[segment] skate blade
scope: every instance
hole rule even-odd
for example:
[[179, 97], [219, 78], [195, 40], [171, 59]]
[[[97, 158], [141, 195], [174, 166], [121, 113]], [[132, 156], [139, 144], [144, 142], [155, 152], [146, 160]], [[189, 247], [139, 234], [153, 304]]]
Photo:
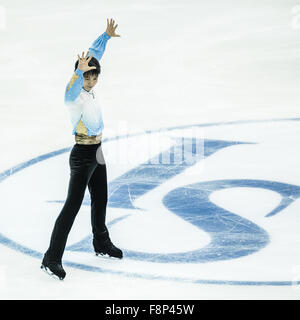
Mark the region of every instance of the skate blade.
[[121, 256], [121, 258], [113, 256], [110, 255], [106, 253], [96, 252], [95, 251], [95, 255], [98, 256], [100, 255], [101, 257], [111, 259], [111, 258], [119, 260], [123, 258]]
[[100, 256], [104, 256], [104, 253], [95, 252], [96, 257], [97, 256], [102, 255]]
[[57, 280], [61, 280], [61, 281], [64, 279], [56, 275], [49, 269], [45, 266], [43, 265], [41, 265], [41, 268], [42, 270], [53, 278]]

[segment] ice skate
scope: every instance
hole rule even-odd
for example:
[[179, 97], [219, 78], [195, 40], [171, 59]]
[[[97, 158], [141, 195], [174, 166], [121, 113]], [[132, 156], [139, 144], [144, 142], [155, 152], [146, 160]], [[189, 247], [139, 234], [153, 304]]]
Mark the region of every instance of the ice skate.
[[100, 255], [104, 255], [106, 254], [110, 256], [111, 257], [122, 259], [123, 255], [123, 254], [122, 250], [121, 250], [115, 246], [114, 246], [109, 237], [107, 229], [100, 236], [96, 238], [94, 236], [93, 241], [93, 245], [96, 256]]
[[63, 268], [61, 263], [56, 261], [50, 261], [46, 258], [44, 256], [44, 258], [41, 265], [41, 269], [42, 269], [47, 273], [52, 276], [59, 279], [59, 280], [63, 280], [65, 278], [66, 274], [65, 270]]

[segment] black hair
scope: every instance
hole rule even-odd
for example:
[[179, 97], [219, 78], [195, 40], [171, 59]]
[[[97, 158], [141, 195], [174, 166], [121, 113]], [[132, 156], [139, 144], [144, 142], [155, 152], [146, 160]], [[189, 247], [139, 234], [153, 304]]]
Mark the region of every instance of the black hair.
[[[101, 67], [98, 60], [94, 57], [92, 57], [88, 64], [90, 66], [94, 66], [97, 68], [84, 72], [84, 76], [94, 76], [94, 75], [98, 76], [101, 72]], [[74, 72], [77, 68], [78, 66], [78, 59], [75, 64], [75, 67]]]

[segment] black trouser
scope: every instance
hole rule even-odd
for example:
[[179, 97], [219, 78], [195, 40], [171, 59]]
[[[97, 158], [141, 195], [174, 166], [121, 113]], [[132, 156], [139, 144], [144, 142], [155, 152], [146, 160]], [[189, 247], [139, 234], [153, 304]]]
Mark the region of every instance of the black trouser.
[[70, 231], [76, 216], [81, 206], [87, 185], [89, 190], [91, 199], [91, 218], [92, 230], [94, 237], [106, 230], [105, 221], [106, 216], [107, 194], [107, 179], [106, 166], [102, 152], [101, 143], [90, 145], [75, 144], [72, 149], [69, 156], [70, 176], [67, 198], [63, 207], [55, 223], [53, 231], [51, 236], [50, 245], [46, 253], [47, 256], [50, 260], [61, 261], [66, 244], [68, 235]]

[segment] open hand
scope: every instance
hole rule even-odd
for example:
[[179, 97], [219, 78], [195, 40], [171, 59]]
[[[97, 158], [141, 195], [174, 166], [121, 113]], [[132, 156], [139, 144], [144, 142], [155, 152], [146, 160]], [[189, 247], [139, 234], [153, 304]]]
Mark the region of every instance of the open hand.
[[87, 56], [84, 56], [84, 52], [82, 52], [82, 56], [81, 58], [78, 53], [78, 57], [78, 69], [84, 72], [86, 72], [93, 69], [97, 69], [96, 68], [95, 66], [88, 66], [89, 61], [92, 59], [93, 54], [92, 53], [90, 57], [88, 57], [89, 53], [89, 50], [86, 55]]
[[115, 31], [118, 25], [117, 23], [114, 27], [114, 25], [115, 21], [112, 19], [111, 18], [109, 22], [109, 19], [107, 19], [107, 28], [105, 32], [111, 37], [120, 37], [120, 35], [116, 34]]

